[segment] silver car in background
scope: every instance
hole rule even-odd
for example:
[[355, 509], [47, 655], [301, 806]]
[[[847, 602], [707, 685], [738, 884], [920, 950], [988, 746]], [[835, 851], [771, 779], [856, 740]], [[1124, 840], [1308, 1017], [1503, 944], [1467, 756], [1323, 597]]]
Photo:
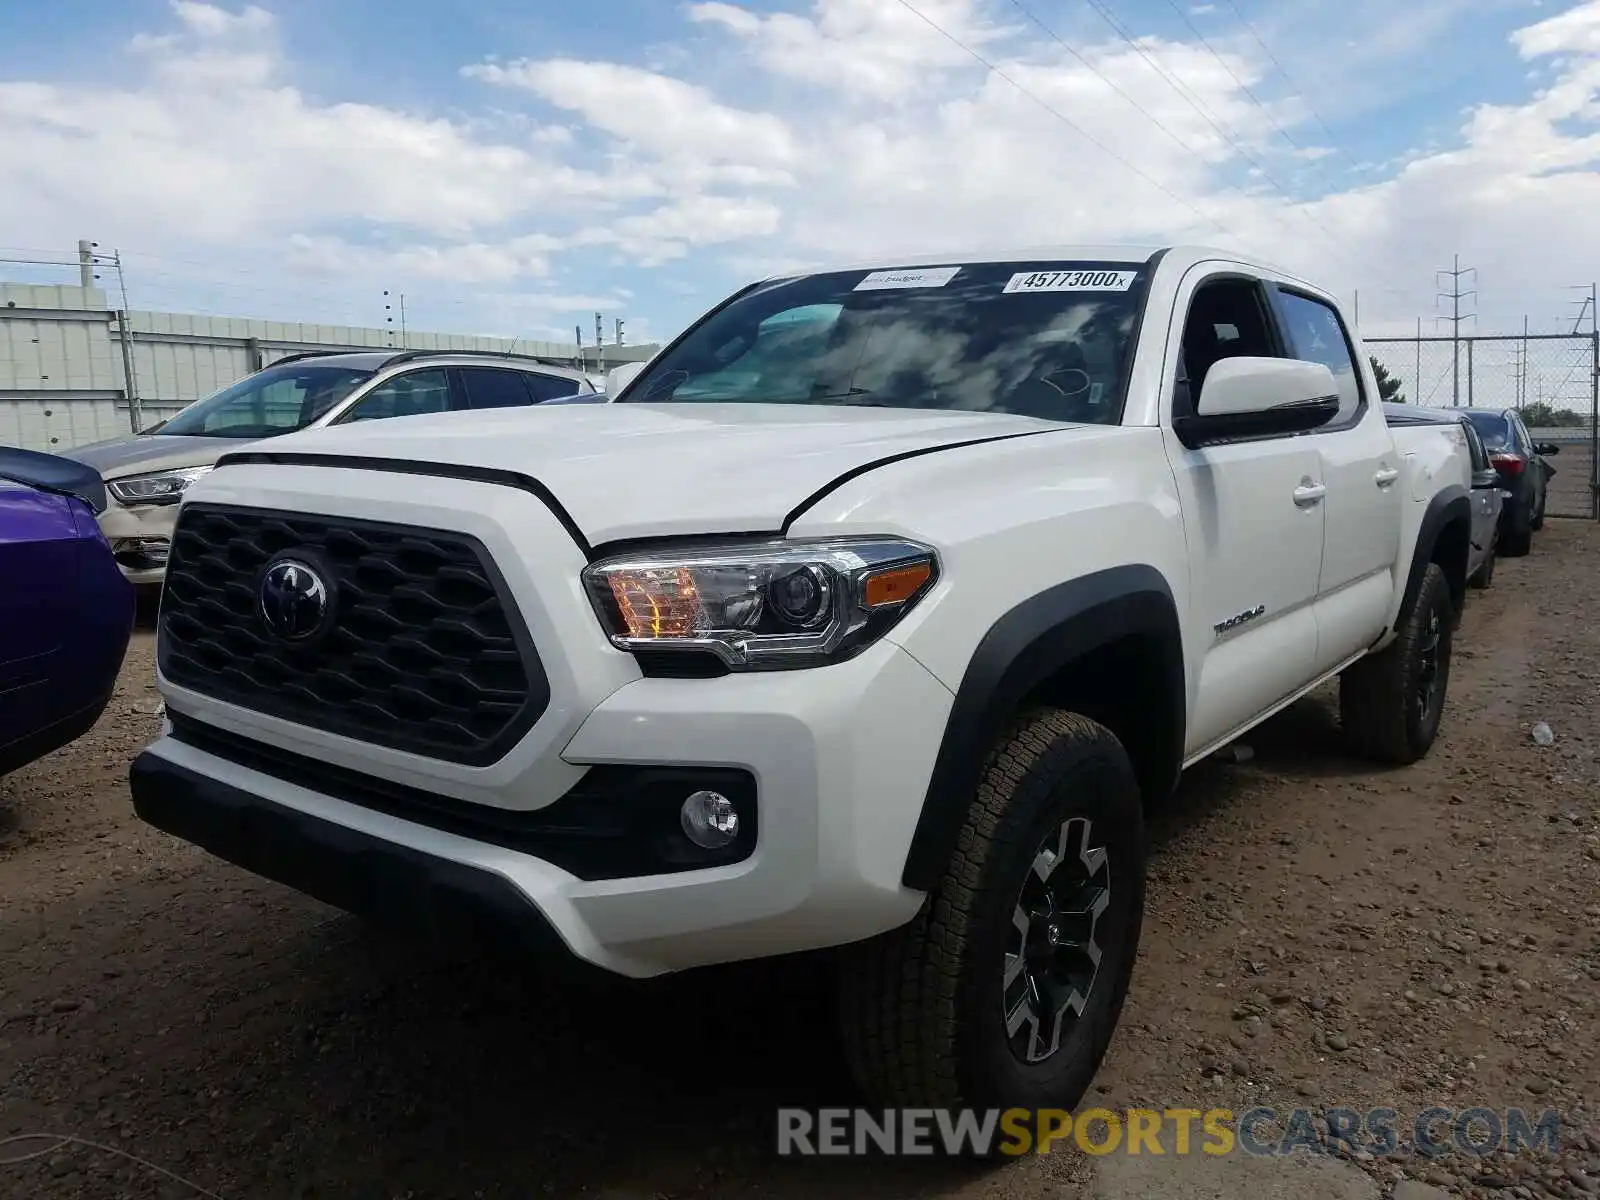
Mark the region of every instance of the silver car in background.
[[401, 416], [578, 401], [602, 402], [606, 399], [585, 373], [555, 360], [497, 352], [431, 351], [315, 352], [286, 356], [138, 434], [74, 448], [62, 453], [101, 472], [109, 501], [99, 520], [125, 576], [137, 586], [158, 586], [163, 579], [178, 502], [189, 484], [212, 469], [219, 457], [248, 443], [308, 428]]
[[1385, 402], [1383, 408], [1387, 423], [1392, 427], [1434, 424], [1456, 425], [1461, 428], [1470, 454], [1472, 475], [1472, 520], [1468, 558], [1468, 582], [1473, 588], [1487, 588], [1491, 584], [1498, 554], [1498, 535], [1502, 509], [1510, 495], [1493, 463], [1475, 426], [1462, 409], [1430, 409], [1409, 404]]

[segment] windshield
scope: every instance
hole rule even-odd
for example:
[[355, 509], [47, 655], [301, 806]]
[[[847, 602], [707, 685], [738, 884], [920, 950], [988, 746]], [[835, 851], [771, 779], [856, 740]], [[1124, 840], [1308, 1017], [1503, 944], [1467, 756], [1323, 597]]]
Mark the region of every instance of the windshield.
[[1486, 449], [1490, 451], [1503, 450], [1511, 445], [1511, 437], [1509, 423], [1505, 417], [1495, 413], [1468, 413], [1468, 418], [1478, 432]]
[[280, 367], [268, 367], [211, 396], [193, 403], [167, 421], [156, 436], [177, 435], [240, 438], [263, 438], [295, 431], [312, 423], [372, 375], [372, 371], [302, 362]]
[[760, 285], [710, 315], [635, 380], [618, 399], [627, 402], [737, 402], [859, 405], [1005, 412], [1062, 421], [1110, 423], [1120, 420], [1130, 344], [1147, 285], [1147, 269], [1125, 263], [1009, 262], [912, 269], [823, 273]]

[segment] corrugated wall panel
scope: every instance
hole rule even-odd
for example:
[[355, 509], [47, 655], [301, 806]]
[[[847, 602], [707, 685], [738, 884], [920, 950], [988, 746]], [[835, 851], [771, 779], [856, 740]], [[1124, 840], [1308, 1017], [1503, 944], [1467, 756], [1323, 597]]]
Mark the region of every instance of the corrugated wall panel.
[[[0, 285], [0, 390], [14, 392], [71, 390], [84, 396], [46, 396], [0, 399], [0, 443], [54, 451], [125, 434], [131, 430], [127, 405], [105, 395], [125, 391], [121, 335], [105, 309], [105, 293], [69, 286]], [[341, 348], [402, 348], [399, 328], [363, 328], [137, 311], [131, 313], [136, 381], [147, 425], [246, 376], [252, 363], [244, 339], [256, 338], [267, 364], [305, 344]], [[407, 331], [404, 348], [501, 350], [563, 358], [576, 356], [574, 345], [423, 331]], [[651, 347], [606, 348], [612, 361], [647, 357]], [[19, 309], [54, 310], [52, 318], [9, 314], [3, 304], [9, 300]]]

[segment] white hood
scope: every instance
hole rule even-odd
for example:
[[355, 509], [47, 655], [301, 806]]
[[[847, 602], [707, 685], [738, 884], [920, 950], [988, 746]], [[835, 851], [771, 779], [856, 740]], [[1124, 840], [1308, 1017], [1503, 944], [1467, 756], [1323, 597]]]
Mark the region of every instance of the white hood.
[[777, 531], [795, 507], [846, 474], [880, 460], [986, 439], [1080, 427], [1009, 414], [810, 405], [628, 403], [613, 405], [564, 405], [387, 419], [289, 434], [241, 452], [252, 456], [321, 455], [365, 457], [491, 469], [531, 476], [553, 494], [592, 545], [636, 537]]

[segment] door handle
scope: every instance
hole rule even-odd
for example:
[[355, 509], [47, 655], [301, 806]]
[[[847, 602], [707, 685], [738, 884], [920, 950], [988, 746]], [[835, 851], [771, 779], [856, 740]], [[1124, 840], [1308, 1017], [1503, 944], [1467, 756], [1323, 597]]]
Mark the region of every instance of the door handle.
[[1296, 505], [1303, 508], [1311, 507], [1319, 503], [1325, 495], [1326, 489], [1324, 485], [1307, 483], [1300, 486], [1294, 490], [1293, 497]]
[[1395, 468], [1383, 468], [1374, 473], [1374, 482], [1380, 488], [1386, 488], [1398, 479], [1400, 472]]

